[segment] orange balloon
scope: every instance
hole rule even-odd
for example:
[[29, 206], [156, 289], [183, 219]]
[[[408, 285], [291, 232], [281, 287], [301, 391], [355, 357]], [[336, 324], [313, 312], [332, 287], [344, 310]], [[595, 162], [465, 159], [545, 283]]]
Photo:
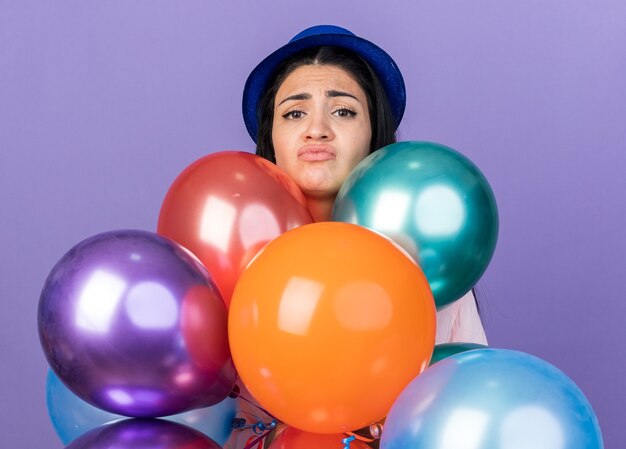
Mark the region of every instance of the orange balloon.
[[307, 207], [305, 198], [293, 181], [274, 164], [258, 156], [245, 152], [225, 151], [208, 155], [191, 164], [176, 179], [167, 193], [161, 208], [157, 229], [158, 233], [176, 241], [196, 255], [209, 271], [217, 285], [228, 307], [234, 286], [242, 270], [265, 244], [286, 231], [313, 221]]
[[267, 245], [243, 272], [234, 292], [229, 313], [229, 339], [232, 355], [240, 377], [256, 400], [273, 415], [290, 426], [316, 433], [340, 433], [364, 427], [384, 417], [403, 388], [428, 365], [434, 347], [436, 315], [434, 301], [428, 282], [419, 267], [387, 238], [360, 226], [335, 221], [308, 225], [285, 233]]
[[[306, 432], [293, 428], [286, 428], [271, 444], [268, 449], [343, 449], [344, 447], [342, 440], [348, 437], [344, 434], [319, 434]], [[365, 443], [358, 440], [354, 440], [350, 442], [350, 449], [372, 449]]]

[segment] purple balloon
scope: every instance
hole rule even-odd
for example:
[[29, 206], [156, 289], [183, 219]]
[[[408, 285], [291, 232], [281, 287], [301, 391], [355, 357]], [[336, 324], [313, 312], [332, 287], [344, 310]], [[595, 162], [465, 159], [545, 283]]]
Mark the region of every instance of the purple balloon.
[[41, 344], [52, 369], [68, 388], [82, 399], [109, 412], [136, 417], [165, 416], [219, 403], [232, 391], [236, 376], [228, 345], [226, 308], [217, 288], [206, 270], [192, 254], [173, 241], [146, 231], [123, 230], [100, 234], [87, 239], [72, 248], [54, 267], [44, 285], [39, 303], [38, 324]]
[[219, 445], [208, 437], [193, 429], [173, 422], [153, 419], [129, 419], [123, 421], [119, 421], [96, 428], [79, 437], [66, 447], [66, 449], [178, 449], [182, 448], [189, 449], [221, 449]]

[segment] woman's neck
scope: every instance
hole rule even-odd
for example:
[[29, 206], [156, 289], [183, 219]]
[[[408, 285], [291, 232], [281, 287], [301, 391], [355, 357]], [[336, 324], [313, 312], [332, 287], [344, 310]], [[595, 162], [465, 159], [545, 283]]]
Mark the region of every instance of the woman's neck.
[[310, 212], [315, 222], [331, 221], [330, 220], [335, 197], [321, 198], [313, 198], [309, 197], [307, 200], [307, 204]]

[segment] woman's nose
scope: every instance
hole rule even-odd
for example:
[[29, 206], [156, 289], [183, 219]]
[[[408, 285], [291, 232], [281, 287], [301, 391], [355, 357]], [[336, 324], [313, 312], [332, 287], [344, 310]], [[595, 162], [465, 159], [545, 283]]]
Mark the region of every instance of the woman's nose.
[[334, 135], [332, 129], [329, 118], [324, 115], [326, 114], [316, 114], [311, 116], [307, 127], [305, 131], [305, 136], [306, 140], [328, 140], [332, 139]]

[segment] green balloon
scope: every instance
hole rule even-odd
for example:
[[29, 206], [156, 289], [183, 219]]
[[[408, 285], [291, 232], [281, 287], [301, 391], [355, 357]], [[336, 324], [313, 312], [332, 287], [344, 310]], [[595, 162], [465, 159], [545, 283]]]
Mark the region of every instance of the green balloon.
[[434, 350], [429, 366], [431, 366], [441, 360], [453, 355], [471, 350], [485, 348], [488, 346], [472, 343], [447, 343], [443, 344], [435, 345]]
[[498, 231], [498, 213], [494, 195], [485, 177], [470, 160], [455, 150], [437, 143], [412, 141], [392, 144], [372, 153], [358, 164], [341, 187], [334, 205], [332, 220], [358, 224], [382, 233], [404, 248], [419, 264], [427, 278], [439, 310], [460, 298], [474, 286], [486, 269], [494, 253]]

